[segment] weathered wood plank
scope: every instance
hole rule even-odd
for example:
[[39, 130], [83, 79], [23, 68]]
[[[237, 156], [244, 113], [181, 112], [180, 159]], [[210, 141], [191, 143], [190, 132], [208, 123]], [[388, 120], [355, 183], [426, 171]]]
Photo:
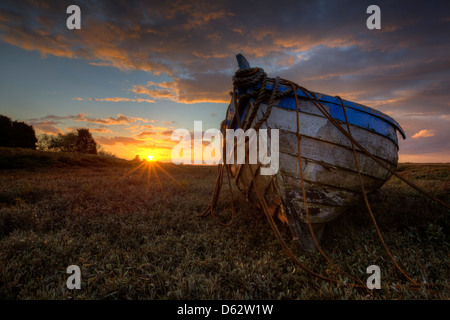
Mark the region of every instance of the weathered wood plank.
[[[348, 209], [348, 207], [329, 206], [317, 204], [307, 203], [308, 208], [310, 223], [314, 224], [321, 223], [327, 223], [334, 220]], [[307, 223], [306, 212], [301, 195], [297, 192], [289, 191], [287, 195], [291, 201], [293, 207], [296, 214], [296, 218], [303, 223]], [[359, 199], [357, 197], [354, 201]]]
[[[348, 171], [338, 167], [305, 159], [302, 159], [302, 172], [305, 180], [328, 186], [332, 186], [336, 188], [341, 188], [345, 190], [350, 190], [358, 193], [361, 189], [359, 177], [356, 172]], [[298, 160], [297, 156], [289, 155], [290, 154], [280, 153], [280, 171], [284, 176], [288, 176], [296, 179], [300, 179]], [[369, 192], [379, 187], [385, 183], [386, 179], [380, 179], [362, 174], [363, 182], [368, 192]]]
[[[299, 122], [299, 126], [301, 135], [326, 141], [351, 149], [351, 142], [344, 134], [324, 117], [308, 114], [300, 113]], [[352, 136], [366, 149], [371, 153], [376, 156], [396, 164], [398, 157], [397, 153], [398, 149], [397, 145], [391, 140], [383, 136], [375, 134], [359, 127], [351, 125], [350, 128]], [[279, 129], [287, 132], [296, 133], [297, 128], [296, 121], [296, 112], [278, 107], [273, 107], [269, 118], [267, 122], [269, 128]], [[346, 124], [342, 122], [341, 126], [347, 131]], [[265, 111], [266, 107], [265, 105], [261, 107]]]
[[[312, 139], [308, 137], [301, 137], [301, 152], [302, 158], [321, 162], [352, 171], [357, 172], [357, 168], [355, 163], [353, 151], [340, 146]], [[361, 152], [357, 152], [357, 157], [360, 167], [362, 173], [378, 178], [383, 179], [390, 178], [391, 174], [372, 159]], [[280, 153], [290, 154], [297, 158], [298, 152], [297, 138], [294, 134], [284, 132], [280, 136]], [[396, 168], [396, 165], [380, 159], [386, 166], [393, 170]], [[284, 163], [281, 162], [283, 167]]]
[[[347, 206], [352, 205], [355, 198], [361, 196], [360, 192], [329, 186], [320, 185], [316, 183], [312, 182], [304, 181], [305, 192], [306, 194], [307, 203], [311, 203], [327, 205], [332, 206]], [[299, 192], [299, 196], [301, 201], [303, 201], [303, 197], [301, 191], [301, 183], [300, 179], [293, 178], [287, 175], [283, 175], [283, 179], [287, 190], [294, 190]]]

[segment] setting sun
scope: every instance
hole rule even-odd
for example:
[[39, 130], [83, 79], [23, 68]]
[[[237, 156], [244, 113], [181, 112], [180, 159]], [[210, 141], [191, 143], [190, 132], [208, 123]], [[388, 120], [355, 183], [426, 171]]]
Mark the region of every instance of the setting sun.
[[149, 161], [154, 161], [154, 156], [152, 155], [148, 155], [150, 156], [147, 156], [146, 160]]

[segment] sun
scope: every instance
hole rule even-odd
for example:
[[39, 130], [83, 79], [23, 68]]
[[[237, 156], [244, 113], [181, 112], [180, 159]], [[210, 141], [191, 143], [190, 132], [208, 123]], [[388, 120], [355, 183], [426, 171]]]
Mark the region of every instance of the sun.
[[148, 155], [146, 158], [147, 161], [151, 161], [150, 162], [155, 160], [153, 155]]

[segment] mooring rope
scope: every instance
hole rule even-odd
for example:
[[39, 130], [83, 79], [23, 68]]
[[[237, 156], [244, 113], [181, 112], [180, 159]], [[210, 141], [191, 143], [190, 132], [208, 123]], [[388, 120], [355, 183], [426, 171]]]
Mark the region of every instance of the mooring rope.
[[[392, 254], [385, 242], [377, 223], [374, 215], [372, 211], [368, 200], [367, 195], [362, 177], [359, 163], [356, 152], [355, 146], [353, 142], [351, 142], [353, 154], [356, 166], [361, 187], [361, 189], [365, 204], [367, 208], [371, 218], [380, 240], [386, 252], [397, 269], [410, 281], [415, 285], [419, 284], [408, 274], [402, 269]], [[345, 118], [348, 134], [352, 136], [345, 108], [343, 101], [341, 97], [337, 96], [341, 103], [343, 110]]]
[[[210, 205], [208, 207], [205, 211], [196, 216], [203, 217], [209, 214], [214, 218], [217, 223], [223, 226], [231, 226], [234, 221], [235, 211], [233, 195], [232, 186], [230, 176], [231, 174], [229, 165], [224, 162], [218, 165], [218, 172], [216, 180], [213, 194]], [[232, 206], [231, 208], [232, 212], [232, 216], [230, 222], [226, 223], [221, 222], [214, 214], [214, 210], [216, 207], [219, 198], [222, 185], [223, 181], [223, 171], [225, 168], [227, 175]], [[225, 121], [222, 121], [221, 126], [221, 133], [225, 126]], [[223, 146], [223, 156], [225, 153], [225, 143]]]
[[[318, 108], [323, 114], [327, 116], [334, 126], [340, 126], [335, 119], [334, 119], [317, 99], [314, 93], [305, 90], [294, 83], [289, 81], [294, 92], [296, 104], [297, 122], [298, 152], [300, 177], [305, 209], [308, 225], [311, 235], [316, 246], [319, 251], [325, 259], [335, 265], [322, 250], [316, 238], [311, 225], [309, 217], [309, 212], [306, 199], [306, 194], [303, 180], [300, 150], [300, 138], [301, 138], [298, 127], [299, 123], [298, 117], [299, 115], [297, 94], [295, 89], [299, 88], [308, 97], [312, 94], [315, 101], [319, 104]], [[398, 264], [385, 242], [382, 236], [372, 211], [368, 202], [362, 177], [360, 172], [360, 168], [355, 149], [345, 108], [341, 97], [336, 97], [341, 101], [349, 135], [352, 137], [351, 142], [355, 161], [363, 195], [365, 202], [378, 235], [386, 252], [398, 270], [409, 280], [414, 284], [418, 285]]]
[[[339, 280], [333, 279], [322, 275], [305, 266], [288, 247], [281, 234], [271, 214], [264, 197], [256, 187], [254, 189], [260, 203], [260, 207], [264, 213], [274, 234], [285, 252], [298, 267], [304, 271], [309, 273], [318, 278], [332, 283], [339, 284]], [[223, 167], [230, 167], [225, 163], [219, 165], [218, 173], [211, 203], [209, 207], [199, 216], [204, 216], [211, 214], [218, 224], [228, 226], [233, 222], [226, 224], [219, 221], [214, 215], [214, 209], [217, 203], [223, 177]], [[278, 90], [279, 76], [275, 80], [275, 86], [270, 96], [268, 106], [263, 116], [254, 126], [255, 130], [258, 130], [262, 124], [266, 121], [270, 114], [275, 99], [290, 94], [288, 91], [277, 95]], [[250, 119], [245, 122], [247, 128], [251, 125], [261, 102], [265, 100], [259, 97], [265, 97], [265, 87], [262, 87], [258, 93], [259, 100], [253, 105], [253, 109], [250, 115]], [[344, 272], [348, 277], [358, 281], [361, 284], [346, 283], [347, 286], [368, 289], [361, 280], [351, 276]], [[260, 76], [262, 73], [257, 70], [250, 70], [250, 72], [240, 72], [240, 74], [252, 74], [256, 77], [260, 77], [266, 79], [264, 75]], [[232, 122], [236, 119], [240, 125], [239, 112], [239, 103], [234, 103], [236, 110]], [[338, 266], [326, 256], [316, 240], [316, 244], [318, 248], [332, 266], [338, 268]], [[246, 78], [245, 84], [253, 84], [256, 82]], [[256, 185], [253, 173], [251, 184]], [[223, 121], [221, 125], [221, 131], [223, 131], [225, 122]], [[232, 218], [234, 215], [234, 208], [232, 205]], [[231, 94], [234, 100], [235, 94]], [[227, 144], [224, 141], [224, 146]], [[226, 154], [224, 149], [223, 154]], [[235, 84], [240, 82], [236, 81]], [[250, 94], [246, 97], [253, 95]]]
[[[347, 127], [348, 135], [352, 145], [352, 149], [362, 190], [363, 198], [379, 238], [385, 250], [397, 269], [415, 286], [439, 286], [439, 284], [425, 283], [418, 283], [400, 267], [400, 266], [389, 249], [382, 235], [370, 206], [367, 196], [362, 178], [359, 162], [357, 158], [355, 146], [355, 141], [351, 133], [349, 124], [345, 109], [345, 106], [341, 98], [338, 95], [337, 97], [341, 102]], [[327, 118], [336, 127], [342, 128], [339, 124], [328, 112], [319, 101], [314, 93], [288, 80], [284, 80], [289, 83], [290, 83], [295, 93], [298, 87], [317, 107]], [[309, 218], [307, 218], [311, 235], [319, 251], [321, 251], [311, 226]], [[305, 193], [304, 188], [303, 179], [301, 176], [301, 181], [304, 200], [305, 198]], [[295, 94], [297, 107], [296, 108], [298, 116], [298, 102], [296, 93]], [[299, 159], [300, 165], [300, 173], [301, 171], [301, 162]], [[308, 211], [306, 208], [306, 214], [308, 217]], [[307, 207], [306, 200], [305, 202], [305, 208]], [[327, 256], [321, 252], [324, 257]]]
[[[262, 102], [268, 100], [267, 108], [263, 115], [253, 127], [257, 131], [270, 115], [275, 100], [291, 94], [295, 97], [297, 120], [297, 129], [296, 133], [298, 145], [298, 155], [300, 179], [306, 218], [311, 236], [317, 249], [331, 266], [341, 269], [322, 250], [317, 240], [310, 220], [302, 169], [301, 158], [301, 138], [299, 122], [299, 106], [297, 94], [297, 88], [306, 96], [327, 119], [347, 137], [351, 143], [356, 167], [364, 200], [378, 235], [385, 250], [397, 269], [415, 286], [439, 286], [439, 284], [423, 283], [416, 283], [398, 264], [385, 242], [369, 204], [362, 177], [355, 146], [382, 167], [430, 199], [450, 209], [450, 206], [430, 194], [389, 168], [358, 143], [352, 136], [343, 100], [338, 96], [343, 109], [347, 130], [343, 129], [337, 121], [329, 113], [317, 98], [314, 92], [308, 90], [291, 81], [277, 77], [273, 79], [269, 79], [263, 69], [259, 68], [238, 69], [233, 78], [233, 87], [232, 98], [236, 109], [234, 116], [229, 125], [231, 127], [236, 119], [240, 128], [247, 129], [251, 127]], [[199, 216], [204, 216], [211, 214], [219, 224], [228, 226], [233, 223], [235, 212], [233, 197], [230, 178], [231, 172], [230, 165], [224, 162], [218, 166], [218, 173], [210, 206]], [[315, 272], [301, 263], [285, 242], [271, 214], [264, 196], [255, 186], [254, 190], [260, 203], [260, 207], [265, 214], [271, 228], [284, 250], [294, 263], [302, 269], [318, 278], [337, 284], [338, 280], [327, 277]], [[219, 196], [223, 179], [223, 169], [226, 169], [232, 202], [232, 218], [230, 223], [223, 223], [215, 217], [214, 212]], [[343, 271], [349, 277], [360, 283], [346, 283], [347, 286], [358, 288], [367, 288], [358, 277], [356, 278]], [[244, 109], [248, 102], [249, 117], [244, 117], [244, 123], [241, 124], [239, 111]], [[278, 91], [279, 84], [287, 85], [288, 89], [282, 92]], [[273, 82], [274, 86], [272, 90], [266, 88], [267, 82]], [[222, 133], [226, 127], [225, 120], [220, 124]], [[253, 174], [251, 174], [252, 184], [256, 185]], [[259, 91], [250, 90], [260, 85]], [[239, 98], [236, 98], [236, 91], [239, 91]], [[226, 142], [223, 142], [224, 154]], [[252, 98], [257, 100], [250, 104]], [[271, 91], [269, 96], [267, 91]]]
[[[300, 180], [302, 192], [303, 202], [304, 205], [306, 218], [310, 234], [316, 247], [321, 254], [330, 265], [337, 269], [341, 269], [338, 265], [331, 260], [325, 253], [320, 246], [314, 231], [311, 223], [309, 214], [309, 210], [306, 198], [306, 190], [304, 184], [303, 172], [301, 160], [301, 140], [300, 127], [299, 106], [298, 99], [296, 91], [295, 84], [291, 82], [291, 87], [294, 93], [295, 100], [296, 106], [296, 127], [297, 145], [298, 153], [297, 157], [298, 159]], [[351, 275], [344, 271], [343, 271], [348, 277], [358, 282], [364, 286], [364, 283], [358, 278]]]
[[382, 162], [374, 156], [367, 150], [357, 141], [344, 129], [340, 126], [338, 122], [332, 117], [319, 101], [314, 93], [296, 84], [297, 88], [301, 90], [311, 102], [315, 103], [314, 104], [334, 126], [340, 130], [345, 136], [365, 154], [385, 169], [406, 183], [410, 186], [424, 195], [430, 199], [436, 202], [449, 209], [450, 209], [450, 205], [445, 203], [439, 199], [433, 196], [424, 190], [403, 177], [393, 170], [388, 167]]

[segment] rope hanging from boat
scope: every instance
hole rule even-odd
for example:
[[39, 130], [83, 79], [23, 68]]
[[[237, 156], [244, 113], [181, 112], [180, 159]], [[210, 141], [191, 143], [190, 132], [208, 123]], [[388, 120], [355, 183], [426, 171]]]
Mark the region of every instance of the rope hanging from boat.
[[[306, 190], [304, 184], [303, 172], [302, 168], [301, 157], [301, 139], [300, 128], [299, 107], [298, 98], [296, 93], [295, 84], [291, 82], [290, 84], [294, 94], [296, 106], [296, 131], [297, 141], [298, 157], [300, 179], [303, 199], [305, 209], [305, 213], [310, 234], [316, 247], [321, 254], [329, 264], [337, 269], [342, 269], [328, 257], [322, 249], [316, 237], [311, 224], [309, 215], [309, 211], [306, 199]], [[356, 278], [344, 271], [345, 274], [350, 278], [358, 282], [364, 286], [364, 283], [358, 278]]]
[[[363, 195], [364, 201], [369, 213], [380, 240], [384, 248], [391, 260], [399, 271], [410, 281], [415, 285], [419, 284], [411, 278], [413, 277], [408, 274], [400, 267], [386, 244], [382, 235], [370, 206], [362, 177], [359, 163], [356, 152], [355, 146], [353, 142], [351, 142], [355, 163], [357, 169], [358, 175], [360, 181], [361, 189]], [[337, 96], [341, 103], [343, 110], [347, 127], [347, 131], [351, 137], [352, 136], [345, 108], [343, 101], [341, 97]]]
[[[209, 214], [214, 218], [217, 223], [223, 226], [229, 226], [233, 224], [235, 213], [234, 202], [231, 182], [230, 175], [231, 175], [229, 165], [225, 163], [218, 165], [218, 171], [216, 180], [213, 194], [210, 205], [208, 207], [204, 212], [196, 216], [203, 217]], [[226, 170], [228, 181], [230, 195], [232, 206], [231, 211], [232, 209], [232, 216], [230, 222], [226, 223], [222, 222], [215, 216], [214, 211], [216, 207], [219, 197], [223, 181], [223, 171]], [[222, 121], [220, 130], [222, 131], [225, 127], [225, 121]], [[223, 149], [223, 154], [225, 154], [225, 143], [223, 146], [224, 150]]]
[[[358, 160], [357, 158], [356, 151], [350, 129], [345, 109], [345, 107], [341, 98], [337, 97], [341, 102], [343, 109], [348, 132], [351, 138], [351, 144], [360, 183], [364, 199], [374, 226], [386, 252], [398, 270], [410, 281], [415, 285], [417, 284], [399, 265], [388, 248], [383, 238], [373, 213], [368, 202]], [[310, 99], [310, 101], [316, 102], [319, 104], [318, 109], [332, 122], [334, 126], [340, 126], [335, 119], [334, 119], [317, 99], [314, 93], [311, 93], [305, 89], [291, 82], [291, 84], [296, 100], [296, 104], [297, 120], [299, 115], [298, 102], [296, 90], [297, 87], [301, 89], [303, 93], [308, 93], [313, 95], [314, 101]], [[305, 209], [309, 230], [316, 246], [323, 256], [328, 260], [326, 256], [321, 250], [312, 228], [311, 223], [309, 218], [309, 214], [302, 174], [301, 175], [301, 183], [303, 195]], [[300, 137], [299, 128], [297, 127], [298, 145], [299, 171], [302, 173], [300, 149]], [[297, 121], [297, 125], [298, 127], [298, 119]]]
[[[385, 250], [397, 269], [415, 286], [432, 286], [437, 284], [425, 284], [414, 281], [398, 264], [390, 251], [383, 238], [369, 203], [362, 178], [355, 146], [382, 167], [430, 199], [450, 209], [450, 206], [430, 194], [389, 168], [358, 143], [352, 136], [343, 100], [339, 97], [344, 113], [347, 130], [341, 127], [339, 123], [333, 118], [317, 98], [314, 93], [291, 81], [279, 78], [269, 79], [263, 69], [259, 68], [238, 69], [233, 78], [234, 91], [231, 93], [236, 110], [229, 126], [231, 128], [235, 120], [241, 128], [246, 130], [250, 128], [262, 103], [268, 100], [266, 111], [253, 127], [257, 131], [270, 115], [274, 101], [290, 94], [294, 95], [296, 104], [297, 124], [298, 155], [300, 176], [305, 212], [309, 230], [316, 247], [330, 265], [339, 268], [322, 250], [313, 231], [310, 220], [303, 178], [301, 159], [301, 136], [299, 128], [299, 106], [297, 94], [297, 89], [301, 91], [331, 123], [347, 137], [351, 143], [357, 171], [364, 200], [378, 235]], [[230, 178], [231, 172], [230, 165], [225, 163], [219, 164], [216, 182], [210, 206], [200, 216], [212, 215], [219, 224], [228, 226], [233, 223], [235, 211]], [[338, 284], [337, 280], [318, 274], [301, 263], [285, 242], [271, 214], [265, 198], [258, 189], [254, 188], [262, 210], [265, 214], [271, 228], [287, 254], [296, 265], [318, 278]], [[213, 211], [217, 204], [223, 180], [223, 169], [226, 169], [229, 184], [232, 203], [232, 217], [231, 222], [226, 224], [219, 221], [215, 216]], [[346, 275], [361, 284], [347, 283], [348, 286], [359, 288], [367, 288], [359, 278], [355, 278], [344, 271]], [[241, 123], [240, 112], [248, 104], [243, 124]], [[287, 85], [288, 89], [284, 91], [278, 91], [279, 84]], [[267, 84], [272, 81], [274, 85], [272, 90], [267, 89]], [[221, 132], [227, 127], [224, 120], [221, 125]], [[255, 184], [254, 175], [252, 174], [252, 183]], [[234, 95], [239, 91], [239, 99]], [[250, 90], [254, 88], [258, 89], [258, 85], [260, 90]]]
[[[299, 117], [298, 102], [296, 88], [299, 88], [307, 97], [312, 96], [314, 100], [310, 99], [327, 118], [335, 126], [341, 128], [339, 124], [328, 112], [318, 100], [314, 93], [288, 80], [285, 80], [290, 83], [294, 93], [296, 103], [297, 123], [298, 153], [299, 164], [302, 190], [306, 216], [310, 233], [317, 248], [329, 263], [336, 266], [326, 255], [322, 250], [313, 231], [309, 217], [309, 212], [306, 200], [306, 196], [302, 174], [301, 157], [301, 151], [300, 144], [301, 136], [299, 132]], [[385, 250], [397, 269], [415, 286], [436, 286], [436, 284], [426, 283], [418, 283], [408, 274], [402, 269], [395, 259], [385, 242], [370, 206], [365, 189], [357, 156], [355, 146], [354, 139], [351, 133], [350, 127], [346, 113], [345, 106], [341, 97], [337, 96], [340, 101], [342, 106], [348, 133], [352, 146], [353, 153], [359, 179], [365, 204], [369, 213], [380, 240]], [[318, 107], [316, 104], [317, 101]]]
[[[267, 95], [266, 93], [265, 84], [267, 80], [266, 74], [259, 68], [254, 68], [254, 70], [241, 69], [232, 80], [235, 86], [232, 96], [235, 99], [234, 93], [239, 85], [241, 90], [259, 83], [251, 77], [259, 79], [264, 85], [260, 87], [259, 92], [248, 93], [240, 97], [239, 101], [235, 103], [236, 111], [235, 118], [241, 128], [242, 128], [239, 117], [239, 109], [253, 97], [257, 96], [256, 102], [252, 105], [251, 114], [243, 126], [248, 129], [255, 117], [260, 105], [265, 99]], [[318, 278], [332, 283], [339, 284], [338, 280], [327, 277], [315, 272], [304, 265], [289, 248], [285, 242], [270, 212], [264, 197], [256, 187], [255, 189], [260, 205], [260, 207], [266, 216], [273, 231], [277, 239], [281, 244], [285, 252], [298, 267]], [[223, 169], [225, 166], [229, 178], [229, 165], [225, 163], [218, 166], [218, 173], [211, 203], [209, 207], [199, 216], [204, 216], [211, 214], [218, 224], [226, 226], [231, 225], [235, 214], [234, 207], [232, 204], [232, 218], [230, 223], [226, 224], [222, 223], [215, 217], [214, 212], [218, 199], [220, 193], [223, 176]], [[277, 91], [280, 78], [276, 76], [274, 89], [270, 94], [268, 106], [264, 114], [253, 127], [256, 131], [269, 118], [274, 101], [277, 99], [290, 94], [290, 91], [282, 92]], [[347, 283], [348, 286], [367, 289], [367, 288], [360, 279], [353, 277], [344, 271], [349, 278], [356, 280], [361, 284]], [[316, 240], [316, 244], [320, 251], [332, 266], [339, 267], [327, 257]], [[225, 122], [221, 122], [221, 131], [223, 131]], [[256, 184], [252, 173], [252, 184]]]
[[[257, 96], [256, 101], [252, 104], [251, 113], [247, 120], [242, 124], [244, 131], [250, 127], [255, 117], [261, 103], [267, 100], [268, 92], [271, 91], [270, 98], [266, 112], [261, 120], [263, 120], [259, 125], [256, 129], [269, 117], [273, 104], [274, 100], [292, 94], [296, 95], [296, 89], [300, 90], [305, 94], [306, 98], [312, 102], [325, 117], [349, 139], [351, 143], [358, 147], [364, 153], [382, 167], [431, 200], [436, 202], [449, 209], [450, 205], [445, 203], [403, 177], [393, 170], [388, 167], [368, 151], [345, 130], [339, 124], [327, 111], [323, 106], [314, 93], [289, 80], [277, 78], [273, 79], [268, 78], [265, 72], [260, 68], [251, 68], [247, 69], [241, 69], [237, 70], [233, 79], [234, 90], [244, 91], [252, 86], [258, 87], [256, 84], [260, 84], [258, 92], [254, 91], [247, 92], [240, 95], [236, 105], [241, 111], [249, 100]], [[288, 90], [283, 91], [270, 90], [265, 87], [268, 82], [274, 82], [277, 89], [279, 84], [283, 84], [289, 86]]]

